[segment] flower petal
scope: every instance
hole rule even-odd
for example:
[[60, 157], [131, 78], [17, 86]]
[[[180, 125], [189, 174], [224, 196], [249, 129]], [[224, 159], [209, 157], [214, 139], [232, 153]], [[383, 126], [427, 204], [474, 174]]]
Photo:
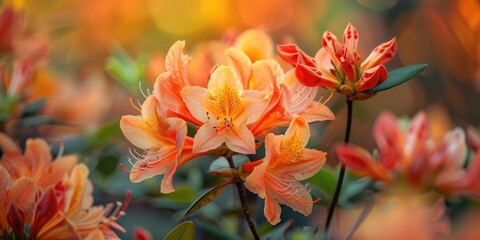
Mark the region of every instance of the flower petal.
[[373, 88], [382, 82], [387, 78], [387, 72], [386, 68], [382, 65], [379, 65], [372, 68], [365, 70], [362, 75], [358, 82], [356, 83], [355, 90], [357, 92], [361, 92], [369, 90]]
[[344, 46], [351, 51], [354, 52], [358, 49], [357, 48], [359, 37], [358, 33], [355, 27], [350, 23], [349, 22], [344, 32], [343, 38]]
[[267, 194], [265, 198], [264, 214], [267, 219], [267, 221], [274, 225], [278, 224], [280, 222], [281, 208], [278, 202], [276, 201], [275, 200], [274, 196], [270, 196]]
[[229, 64], [235, 71], [235, 72], [245, 89], [247, 88], [249, 79], [252, 72], [252, 63], [250, 59], [245, 53], [238, 49], [233, 47], [226, 50], [226, 54], [228, 58]]
[[339, 145], [335, 147], [334, 151], [337, 157], [351, 169], [351, 170], [360, 174], [368, 176], [375, 180], [383, 181], [388, 182], [390, 179], [388, 171], [380, 165], [373, 160], [371, 155], [366, 151], [364, 149], [352, 144], [347, 144], [343, 145]]
[[336, 88], [339, 84], [336, 79], [330, 76], [332, 74], [328, 74], [325, 72], [321, 72], [318, 68], [309, 66], [305, 64], [298, 64], [296, 67], [295, 72], [296, 76], [300, 82], [306, 86], [312, 87], [319, 86], [325, 88], [331, 87], [332, 88]]
[[397, 122], [397, 118], [392, 114], [388, 112], [383, 112], [377, 119], [374, 125], [374, 137], [380, 152], [380, 160], [383, 166], [388, 169], [395, 167], [396, 163], [403, 158], [403, 149], [404, 139], [403, 134], [399, 128]]
[[244, 102], [246, 107], [243, 111], [239, 112], [234, 121], [244, 121], [246, 125], [253, 123], [259, 119], [264, 112], [268, 105], [270, 98], [265, 92], [253, 90], [247, 90], [242, 93], [241, 97]]
[[127, 116], [122, 116], [120, 123], [120, 128], [125, 137], [135, 146], [144, 149], [150, 149], [158, 144], [157, 139], [154, 135], [147, 131], [143, 128], [144, 122], [143, 118], [139, 116], [133, 116], [129, 115]]
[[361, 65], [361, 70], [366, 70], [385, 63], [389, 61], [393, 58], [396, 53], [397, 49], [396, 42], [396, 38], [392, 38], [390, 41], [383, 43], [376, 47], [364, 61]]
[[335, 35], [328, 31], [325, 31], [322, 38], [322, 45], [326, 50], [329, 54], [332, 61], [337, 68], [340, 66], [340, 57], [344, 55], [344, 51], [343, 47], [338, 41]]
[[286, 44], [284, 45], [277, 45], [277, 47], [278, 55], [284, 60], [288, 63], [295, 67], [298, 61], [298, 58], [300, 54], [304, 54], [303, 53], [299, 47], [297, 45], [293, 44]]
[[312, 101], [308, 107], [302, 112], [298, 114], [303, 117], [308, 123], [312, 122], [330, 120], [336, 120], [335, 116], [331, 110], [325, 105], [324, 104], [313, 101]]
[[238, 125], [234, 125], [231, 129], [224, 130], [226, 144], [229, 149], [238, 153], [249, 154], [253, 154], [256, 152], [255, 143], [255, 139], [253, 135], [246, 125], [242, 123]]
[[194, 138], [193, 151], [194, 152], [196, 153], [201, 152], [205, 152], [214, 149], [218, 147], [223, 143], [225, 142], [225, 137], [218, 133], [216, 129], [207, 122], [207, 123], [201, 126], [198, 130]]
[[207, 104], [206, 99], [208, 95], [208, 90], [204, 88], [196, 86], [187, 86], [182, 89], [181, 94], [184, 101], [190, 113], [198, 120], [202, 122], [207, 122], [208, 118], [207, 112], [211, 112], [216, 110], [211, 110]]
[[165, 69], [172, 74], [176, 81], [181, 83], [184, 87], [190, 85], [188, 79], [187, 74], [187, 70], [190, 59], [188, 56], [183, 54], [184, 47], [185, 45], [185, 41], [177, 41], [172, 45], [167, 54], [165, 61]]

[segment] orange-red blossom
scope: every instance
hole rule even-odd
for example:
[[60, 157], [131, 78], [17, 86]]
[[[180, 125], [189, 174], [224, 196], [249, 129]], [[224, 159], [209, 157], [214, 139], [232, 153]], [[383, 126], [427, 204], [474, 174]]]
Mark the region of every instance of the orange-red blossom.
[[280, 57], [290, 64], [295, 67], [295, 74], [302, 84], [309, 86], [319, 86], [334, 91], [338, 91], [354, 100], [367, 98], [372, 95], [364, 92], [373, 88], [383, 82], [387, 77], [387, 70], [383, 64], [392, 59], [396, 53], [396, 37], [390, 40], [377, 46], [363, 62], [361, 57], [357, 51], [359, 36], [358, 32], [352, 24], [348, 24], [344, 32], [343, 40], [343, 44], [338, 41], [334, 34], [328, 31], [323, 34], [322, 43], [323, 47], [316, 53], [315, 57], [311, 57], [304, 53], [297, 45], [293, 44], [280, 45], [277, 47]]

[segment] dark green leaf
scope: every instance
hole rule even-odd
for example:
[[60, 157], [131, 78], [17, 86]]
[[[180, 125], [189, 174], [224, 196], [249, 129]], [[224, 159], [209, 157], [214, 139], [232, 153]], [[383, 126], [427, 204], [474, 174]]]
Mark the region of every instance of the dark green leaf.
[[164, 239], [165, 240], [192, 240], [194, 239], [195, 231], [194, 224], [190, 221], [186, 221], [176, 226]]
[[38, 114], [41, 109], [42, 109], [46, 102], [46, 100], [44, 97], [26, 105], [23, 109], [21, 115], [23, 117], [30, 116]]
[[198, 221], [196, 224], [196, 226], [206, 233], [210, 234], [216, 237], [215, 239], [230, 240], [241, 240], [241, 238], [229, 233], [225, 231], [226, 230], [218, 227], [219, 226], [212, 225], [206, 221]]
[[44, 124], [48, 124], [53, 122], [52, 121], [51, 117], [45, 116], [31, 116], [33, 117], [28, 117], [21, 120], [21, 126], [24, 127], [32, 127]]
[[234, 182], [232, 181], [227, 181], [215, 187], [203, 194], [193, 202], [191, 206], [189, 207], [184, 215], [184, 217], [186, 217], [197, 210], [213, 201], [219, 197], [221, 193], [225, 190], [225, 187]]
[[365, 92], [367, 93], [371, 93], [386, 90], [401, 84], [413, 78], [422, 72], [427, 66], [427, 64], [420, 64], [416, 65], [407, 66], [397, 69], [388, 72], [388, 76], [386, 80], [382, 83], [372, 89], [371, 89]]
[[372, 182], [372, 180], [371, 179], [364, 177], [366, 178], [361, 178], [357, 180], [350, 182], [347, 183], [342, 190], [339, 201], [343, 204], [347, 203], [348, 200], [358, 194], [361, 193], [367, 189]]
[[164, 195], [163, 199], [167, 199], [180, 204], [185, 204], [185, 205], [191, 202], [195, 199], [196, 192], [192, 187], [185, 185], [181, 186], [176, 186], [176, 191], [168, 194]]

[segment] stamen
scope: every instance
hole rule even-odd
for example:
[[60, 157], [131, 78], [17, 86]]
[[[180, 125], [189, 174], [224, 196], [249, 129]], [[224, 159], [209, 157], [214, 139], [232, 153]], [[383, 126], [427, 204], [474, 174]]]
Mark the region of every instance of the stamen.
[[141, 81], [139, 81], [138, 84], [139, 89], [142, 95], [146, 98], [150, 95], [149, 93], [148, 96], [144, 93], [144, 92], [141, 85]]
[[64, 151], [64, 143], [63, 141], [59, 143], [59, 150], [56, 157], [56, 160], [60, 159], [63, 155]]
[[[136, 105], [134, 104], [133, 99], [132, 97], [129, 97], [129, 100], [131, 104], [134, 108], [140, 112], [141, 112], [141, 107], [140, 108]], [[141, 106], [141, 105], [140, 103], [139, 106]], [[138, 102], [138, 99], [137, 100]]]

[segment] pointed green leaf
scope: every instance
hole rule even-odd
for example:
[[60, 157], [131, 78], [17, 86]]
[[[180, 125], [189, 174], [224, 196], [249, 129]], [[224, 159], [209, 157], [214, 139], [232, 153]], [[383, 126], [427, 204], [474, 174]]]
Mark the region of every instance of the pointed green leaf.
[[382, 83], [372, 89], [369, 90], [365, 93], [370, 93], [377, 92], [389, 89], [401, 84], [413, 78], [422, 72], [427, 66], [427, 64], [417, 64], [419, 65], [415, 65], [407, 66], [393, 70], [388, 72], [388, 76], [386, 80]]
[[176, 226], [164, 239], [165, 240], [194, 240], [194, 236], [195, 232], [194, 224], [190, 221], [186, 221]]
[[189, 207], [184, 215], [184, 218], [208, 204], [218, 198], [220, 195], [225, 189], [225, 187], [234, 182], [232, 181], [227, 181], [215, 187], [203, 194], [193, 202], [191, 206]]

